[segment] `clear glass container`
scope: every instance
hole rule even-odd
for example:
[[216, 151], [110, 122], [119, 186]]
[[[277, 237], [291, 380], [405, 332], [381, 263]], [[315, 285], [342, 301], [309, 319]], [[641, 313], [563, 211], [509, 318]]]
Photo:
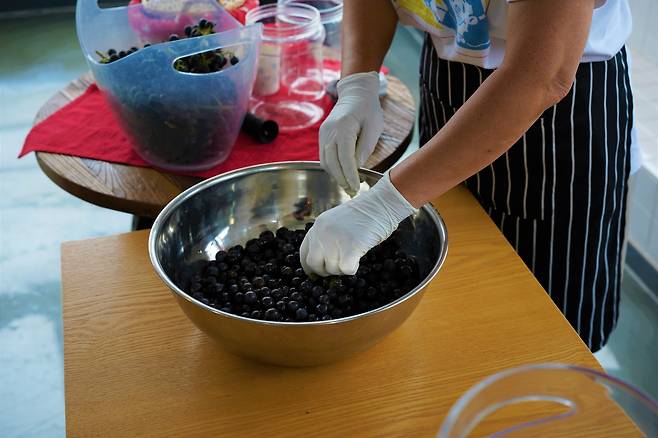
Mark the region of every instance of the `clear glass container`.
[[595, 370], [563, 364], [536, 364], [505, 370], [487, 378], [470, 389], [458, 400], [448, 413], [437, 436], [441, 438], [464, 438], [469, 436], [550, 437], [580, 436], [585, 435], [616, 436], [620, 430], [631, 432], [636, 427], [638, 436], [658, 437], [658, 404], [647, 395], [623, 381]]
[[336, 51], [336, 58], [340, 58], [342, 20], [343, 16], [343, 0], [278, 0], [278, 4], [300, 3], [309, 5], [317, 9], [320, 14], [320, 20], [325, 30], [325, 35], [324, 46], [328, 47]]
[[325, 35], [318, 10], [308, 5], [295, 3], [285, 5], [273, 4], [262, 6], [249, 11], [246, 17], [246, 24], [262, 23], [263, 29], [257, 75], [251, 102], [251, 111], [261, 118], [275, 120], [282, 131], [301, 129], [312, 125], [320, 120], [325, 112], [319, 104], [325, 93], [325, 86], [322, 73], [323, 59], [323, 43]]
[[[301, 3], [306, 4], [318, 9], [320, 16], [320, 20], [325, 30], [324, 53], [324, 57], [341, 60], [341, 38], [343, 11], [343, 0], [278, 0], [278, 4]], [[326, 85], [331, 83], [340, 79], [340, 71], [335, 70], [325, 69], [323, 73], [324, 81]]]

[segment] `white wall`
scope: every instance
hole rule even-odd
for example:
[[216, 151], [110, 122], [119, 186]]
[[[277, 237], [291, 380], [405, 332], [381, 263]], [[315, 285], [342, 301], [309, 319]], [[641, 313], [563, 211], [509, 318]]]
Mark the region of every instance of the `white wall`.
[[658, 178], [644, 166], [632, 177], [628, 202], [629, 213], [628, 220], [628, 235], [629, 243], [633, 245], [644, 257], [648, 261], [658, 270]]
[[656, 63], [658, 63], [658, 1], [654, 0], [629, 0], [629, 2], [633, 16], [633, 31], [628, 45], [633, 49], [652, 59]]
[[629, 196], [629, 242], [651, 262], [658, 270], [658, 0], [630, 0], [634, 23], [633, 31], [628, 44], [632, 54], [632, 79], [635, 109], [635, 124], [644, 157], [644, 165], [632, 178], [631, 188]]

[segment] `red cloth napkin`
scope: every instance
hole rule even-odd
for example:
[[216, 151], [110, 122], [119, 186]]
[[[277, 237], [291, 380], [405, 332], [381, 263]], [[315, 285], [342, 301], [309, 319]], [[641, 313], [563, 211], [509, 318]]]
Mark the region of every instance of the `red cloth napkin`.
[[[142, 167], [153, 167], [138, 156], [120, 127], [105, 98], [94, 83], [80, 96], [32, 128], [26, 139], [18, 158], [32, 151], [50, 152]], [[294, 161], [315, 161], [319, 160], [318, 145], [318, 133], [320, 122], [315, 125], [303, 130], [282, 133], [270, 144], [259, 144], [241, 131], [231, 154], [225, 162], [213, 168], [204, 171], [183, 173], [188, 175], [206, 178], [243, 167], [271, 162]], [[327, 115], [334, 103], [327, 95], [322, 103]], [[325, 60], [325, 68], [340, 69], [340, 63], [334, 60]]]

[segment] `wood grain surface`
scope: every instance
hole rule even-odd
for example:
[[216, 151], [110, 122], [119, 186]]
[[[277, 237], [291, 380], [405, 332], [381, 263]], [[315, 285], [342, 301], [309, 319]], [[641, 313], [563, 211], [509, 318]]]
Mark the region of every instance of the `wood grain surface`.
[[[435, 435], [447, 411], [467, 389], [486, 376], [510, 367], [537, 362], [563, 362], [601, 370], [598, 363], [479, 205], [464, 188], [456, 188], [435, 202], [448, 227], [449, 251], [446, 263], [428, 289], [417, 309], [399, 329], [368, 351], [346, 361], [322, 367], [294, 369], [262, 365], [230, 355], [194, 327], [178, 307], [174, 298], [152, 270], [147, 253], [147, 231], [69, 243], [63, 245], [62, 265], [66, 409], [67, 432], [70, 437], [200, 436], [243, 437], [259, 436], [428, 437]], [[614, 405], [585, 425], [576, 435], [568, 432], [559, 436], [637, 436], [637, 431]], [[526, 419], [533, 411], [511, 411], [509, 418]]]
[[[199, 178], [176, 175], [153, 169], [113, 163], [53, 153], [36, 152], [37, 161], [46, 175], [63, 189], [76, 196], [94, 204], [144, 217], [155, 217], [166, 204], [183, 190], [200, 181]], [[398, 79], [389, 75], [388, 94], [381, 101], [384, 112], [385, 126], [381, 137], [372, 155], [364, 166], [379, 171], [384, 171], [394, 164], [406, 150], [412, 137], [415, 120], [415, 105], [410, 90]], [[88, 73], [73, 81], [57, 93], [41, 108], [36, 117], [35, 124], [41, 121], [83, 93], [93, 81], [92, 74]]]

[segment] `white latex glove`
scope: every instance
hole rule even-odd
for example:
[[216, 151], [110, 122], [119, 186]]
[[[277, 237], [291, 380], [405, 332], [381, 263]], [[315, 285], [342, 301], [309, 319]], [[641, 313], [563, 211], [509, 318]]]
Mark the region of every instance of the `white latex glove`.
[[372, 188], [356, 197], [319, 215], [303, 241], [300, 250], [300, 260], [304, 271], [308, 274], [314, 273], [321, 276], [334, 275], [354, 275], [359, 267], [360, 258], [372, 248], [386, 239], [395, 231], [402, 220], [417, 211], [398, 191], [392, 183], [387, 172]]
[[321, 165], [338, 183], [342, 187], [352, 196], [358, 191], [359, 185], [358, 168], [362, 166], [373, 151], [383, 129], [383, 112], [379, 100], [379, 74], [374, 72], [352, 74], [340, 80], [337, 85], [338, 100], [330, 114], [320, 127], [319, 136]]

